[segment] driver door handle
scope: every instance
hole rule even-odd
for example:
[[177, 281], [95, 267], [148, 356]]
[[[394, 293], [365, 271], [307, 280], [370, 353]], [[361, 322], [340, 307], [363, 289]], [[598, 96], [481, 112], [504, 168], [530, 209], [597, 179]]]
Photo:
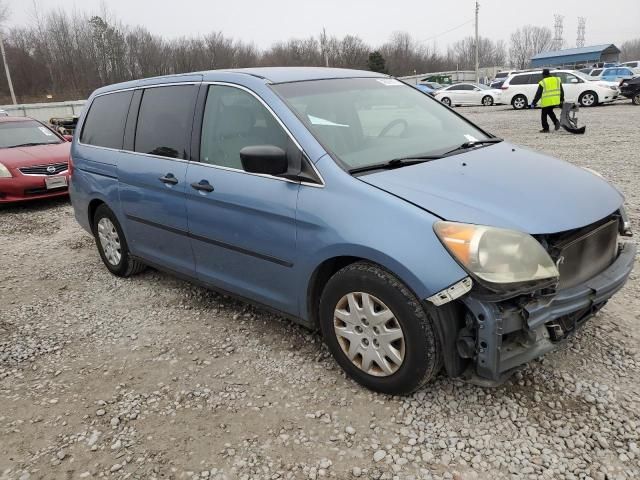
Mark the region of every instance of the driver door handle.
[[191, 183], [191, 187], [194, 189], [199, 191], [210, 192], [214, 191], [214, 187], [206, 180], [205, 181], [204, 179], [199, 182], [197, 182]]

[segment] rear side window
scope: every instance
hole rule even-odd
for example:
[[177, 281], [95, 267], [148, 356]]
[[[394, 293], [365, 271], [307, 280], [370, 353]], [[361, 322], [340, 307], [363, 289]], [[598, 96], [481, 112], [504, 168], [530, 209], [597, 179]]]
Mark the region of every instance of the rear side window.
[[81, 143], [92, 145], [117, 149], [121, 149], [123, 145], [124, 130], [128, 111], [133, 91], [128, 91], [103, 95], [94, 99], [92, 103], [84, 124], [80, 138]]
[[136, 152], [178, 159], [188, 159], [188, 154], [191, 129], [197, 87], [193, 85], [179, 85], [174, 86], [147, 88], [144, 92], [139, 109], [134, 148]]
[[523, 85], [528, 83], [529, 74], [524, 74], [526, 75], [519, 75], [515, 76], [510, 80], [509, 84], [512, 85]]
[[[543, 78], [542, 73], [535, 73], [529, 75], [527, 81], [528, 84], [538, 84]], [[553, 73], [552, 76], [554, 75]]]

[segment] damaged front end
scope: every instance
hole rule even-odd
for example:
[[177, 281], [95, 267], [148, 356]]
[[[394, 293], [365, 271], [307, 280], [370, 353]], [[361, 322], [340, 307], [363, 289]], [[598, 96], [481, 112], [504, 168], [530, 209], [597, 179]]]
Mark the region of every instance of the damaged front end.
[[456, 313], [438, 320], [441, 341], [443, 345], [445, 367], [449, 376], [466, 378], [470, 382], [485, 386], [498, 385], [524, 364], [556, 348], [605, 305], [608, 300], [625, 284], [635, 262], [636, 246], [623, 238], [630, 235], [629, 225], [623, 210], [584, 228], [558, 234], [534, 236], [556, 265], [559, 275], [552, 284], [542, 281], [533, 289], [522, 283], [511, 289], [494, 289], [481, 279], [465, 279], [464, 287], [446, 289], [458, 297], [456, 301], [448, 301], [445, 295], [438, 299], [439, 294], [427, 300]]

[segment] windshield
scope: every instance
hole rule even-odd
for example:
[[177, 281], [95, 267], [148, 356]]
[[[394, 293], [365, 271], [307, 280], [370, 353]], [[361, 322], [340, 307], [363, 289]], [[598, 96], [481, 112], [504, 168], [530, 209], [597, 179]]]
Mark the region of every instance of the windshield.
[[14, 122], [8, 122], [0, 123], [0, 148], [9, 148], [19, 146], [26, 146], [50, 144], [57, 144], [62, 142], [52, 131], [35, 121], [18, 121]]
[[486, 134], [430, 97], [394, 79], [386, 78], [359, 78], [355, 79], [338, 79], [287, 83], [272, 86], [299, 116], [322, 143], [350, 169], [378, 164], [398, 158], [444, 154], [466, 142], [490, 138]]
[[573, 74], [574, 75], [585, 81], [591, 81], [594, 79], [589, 76], [584, 74], [579, 71], [574, 71]]

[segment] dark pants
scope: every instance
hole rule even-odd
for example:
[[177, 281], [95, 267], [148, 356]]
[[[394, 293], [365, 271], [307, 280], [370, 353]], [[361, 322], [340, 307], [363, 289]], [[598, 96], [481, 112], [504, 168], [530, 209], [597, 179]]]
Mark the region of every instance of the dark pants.
[[556, 126], [557, 122], [558, 124], [558, 120], [553, 110], [556, 107], [552, 106], [547, 107], [543, 107], [541, 110], [541, 120], [542, 126], [544, 130], [549, 130], [549, 124], [547, 118], [548, 116]]

